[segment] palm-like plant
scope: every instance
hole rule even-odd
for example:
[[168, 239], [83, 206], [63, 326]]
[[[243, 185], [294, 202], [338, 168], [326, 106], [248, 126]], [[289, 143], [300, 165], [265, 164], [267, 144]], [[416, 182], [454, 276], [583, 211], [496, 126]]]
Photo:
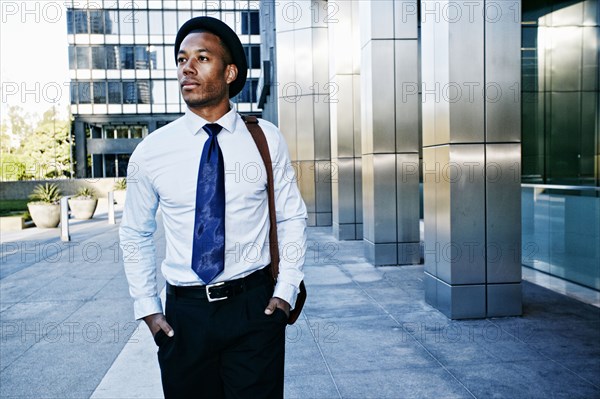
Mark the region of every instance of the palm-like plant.
[[62, 196], [61, 190], [59, 188], [56, 184], [45, 183], [44, 185], [40, 184], [35, 187], [32, 193], [29, 197], [31, 199], [31, 203], [56, 204], [59, 203]]
[[114, 185], [114, 190], [126, 190], [127, 184], [127, 182], [125, 178], [124, 178], [117, 180]]
[[74, 198], [81, 199], [95, 199], [96, 197], [95, 191], [93, 189], [86, 187], [81, 187], [77, 192], [74, 197]]

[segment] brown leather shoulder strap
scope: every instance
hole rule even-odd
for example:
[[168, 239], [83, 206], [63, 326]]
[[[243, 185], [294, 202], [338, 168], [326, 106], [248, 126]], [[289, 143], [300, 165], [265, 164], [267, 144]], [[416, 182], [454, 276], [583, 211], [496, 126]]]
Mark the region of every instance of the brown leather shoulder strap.
[[268, 203], [270, 226], [269, 236], [271, 261], [271, 272], [274, 283], [276, 282], [279, 271], [279, 256], [275, 205], [274, 190], [273, 169], [268, 144], [262, 128], [258, 125], [258, 119], [254, 116], [241, 115], [259, 151], [267, 172], [267, 181]]

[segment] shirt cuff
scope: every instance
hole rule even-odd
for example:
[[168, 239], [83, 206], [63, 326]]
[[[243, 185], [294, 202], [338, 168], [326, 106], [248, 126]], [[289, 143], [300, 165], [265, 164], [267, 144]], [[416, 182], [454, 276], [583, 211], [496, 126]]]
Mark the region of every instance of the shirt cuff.
[[148, 297], [136, 299], [134, 302], [134, 316], [136, 320], [140, 320], [146, 316], [157, 313], [161, 313], [163, 312], [161, 300], [159, 296], [154, 296], [152, 297]]
[[273, 296], [284, 300], [290, 304], [290, 311], [294, 308], [299, 289], [293, 285], [279, 280], [276, 284], [274, 291]]

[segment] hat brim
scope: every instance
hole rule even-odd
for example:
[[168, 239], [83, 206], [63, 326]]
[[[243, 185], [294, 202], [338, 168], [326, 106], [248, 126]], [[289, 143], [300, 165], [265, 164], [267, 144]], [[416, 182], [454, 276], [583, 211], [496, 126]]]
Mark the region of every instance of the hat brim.
[[191, 19], [182, 25], [177, 34], [174, 47], [175, 59], [176, 65], [179, 50], [182, 42], [187, 35], [193, 30], [202, 29], [212, 33], [219, 37], [228, 48], [231, 54], [233, 62], [236, 66], [238, 70], [237, 78], [229, 85], [229, 97], [231, 98], [237, 95], [243, 88], [246, 81], [248, 66], [244, 49], [238, 36], [229, 26], [220, 20], [215, 18], [203, 16], [204, 17], [196, 17]]

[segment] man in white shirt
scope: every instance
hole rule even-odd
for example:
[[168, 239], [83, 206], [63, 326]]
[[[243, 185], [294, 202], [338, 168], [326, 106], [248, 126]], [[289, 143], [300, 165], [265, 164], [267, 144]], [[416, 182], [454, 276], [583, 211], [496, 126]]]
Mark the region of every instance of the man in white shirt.
[[[285, 328], [290, 309], [294, 307], [303, 273], [302, 268], [306, 246], [306, 208], [298, 190], [285, 141], [278, 129], [267, 121], [258, 120], [266, 137], [273, 166], [275, 207], [281, 257], [277, 282], [274, 288], [269, 273], [269, 226], [266, 170], [257, 148], [241, 117], [236, 113], [229, 99], [241, 91], [246, 79], [247, 64], [243, 48], [236, 34], [224, 22], [208, 17], [199, 17], [186, 22], [179, 30], [174, 46], [182, 97], [188, 105], [184, 116], [151, 134], [141, 142], [131, 156], [127, 180], [128, 192], [119, 233], [126, 273], [134, 303], [135, 318], [146, 322], [157, 343], [164, 392], [166, 398], [205, 397], [283, 398], [283, 380]], [[205, 259], [197, 241], [206, 218], [197, 209], [206, 206], [198, 171], [203, 151], [218, 151], [224, 173], [224, 218], [216, 218], [215, 237], [224, 230], [224, 246], [221, 238], [214, 239], [215, 252], [221, 255], [221, 267], [214, 276], [202, 278]], [[153, 234], [156, 229], [156, 214], [160, 204], [166, 238], [166, 256], [160, 268], [167, 281], [167, 300], [164, 314], [158, 294]]]

